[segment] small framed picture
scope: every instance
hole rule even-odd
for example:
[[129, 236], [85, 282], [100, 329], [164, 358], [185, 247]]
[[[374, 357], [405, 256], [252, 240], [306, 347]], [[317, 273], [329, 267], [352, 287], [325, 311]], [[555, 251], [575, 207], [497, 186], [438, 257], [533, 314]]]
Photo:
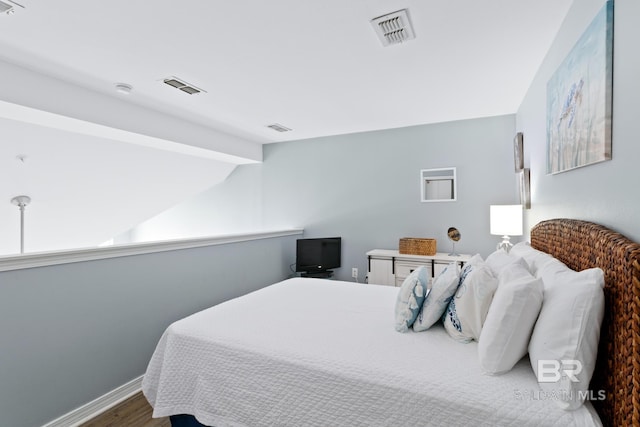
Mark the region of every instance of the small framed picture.
[[523, 132], [518, 132], [514, 139], [514, 154], [515, 172], [519, 172], [523, 170], [524, 166], [523, 142]]
[[520, 200], [520, 202], [524, 209], [531, 209], [530, 183], [530, 168], [523, 168], [519, 173]]

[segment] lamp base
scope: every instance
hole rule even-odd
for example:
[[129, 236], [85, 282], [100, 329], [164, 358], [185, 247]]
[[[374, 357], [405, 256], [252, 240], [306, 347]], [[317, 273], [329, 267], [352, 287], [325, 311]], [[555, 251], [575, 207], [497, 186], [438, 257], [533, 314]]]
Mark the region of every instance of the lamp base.
[[460, 256], [459, 254], [455, 252], [455, 242], [452, 242], [452, 252], [447, 255], [450, 256]]
[[510, 242], [510, 237], [506, 235], [505, 235], [501, 238], [503, 239], [497, 246], [497, 250], [503, 249], [504, 251], [508, 253], [514, 245]]

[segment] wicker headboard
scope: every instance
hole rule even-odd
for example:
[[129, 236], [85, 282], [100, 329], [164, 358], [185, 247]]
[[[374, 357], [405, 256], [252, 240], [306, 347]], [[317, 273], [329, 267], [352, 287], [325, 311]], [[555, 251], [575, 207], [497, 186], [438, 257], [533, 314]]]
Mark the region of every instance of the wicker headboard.
[[605, 426], [640, 426], [640, 245], [603, 226], [584, 221], [569, 219], [555, 219], [541, 222], [531, 230], [531, 244], [534, 248], [550, 254], [576, 271], [594, 267], [600, 267], [605, 272], [605, 314], [602, 327], [596, 367], [590, 388], [595, 391], [606, 390], [606, 401], [592, 401]]

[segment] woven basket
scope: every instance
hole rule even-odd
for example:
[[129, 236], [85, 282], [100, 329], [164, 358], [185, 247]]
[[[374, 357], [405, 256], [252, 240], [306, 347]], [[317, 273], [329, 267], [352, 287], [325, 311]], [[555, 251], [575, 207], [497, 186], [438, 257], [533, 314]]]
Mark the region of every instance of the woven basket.
[[436, 239], [426, 238], [414, 238], [406, 237], [399, 240], [399, 254], [426, 255], [431, 256], [436, 254]]

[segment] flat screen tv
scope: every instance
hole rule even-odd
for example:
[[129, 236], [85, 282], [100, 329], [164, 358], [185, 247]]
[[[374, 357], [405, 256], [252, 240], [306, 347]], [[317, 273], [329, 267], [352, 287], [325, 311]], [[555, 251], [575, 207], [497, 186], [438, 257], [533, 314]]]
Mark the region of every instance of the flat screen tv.
[[298, 239], [296, 247], [296, 272], [301, 272], [305, 275], [323, 274], [330, 273], [331, 269], [340, 267], [341, 263], [341, 237], [332, 237], [330, 238], [322, 238]]

